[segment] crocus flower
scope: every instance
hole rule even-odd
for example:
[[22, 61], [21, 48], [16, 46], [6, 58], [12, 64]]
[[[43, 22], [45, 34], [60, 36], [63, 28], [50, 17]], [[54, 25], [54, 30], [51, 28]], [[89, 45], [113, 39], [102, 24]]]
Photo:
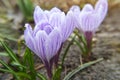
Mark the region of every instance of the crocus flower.
[[61, 42], [65, 42], [66, 40], [70, 35], [73, 31], [74, 27], [74, 23], [73, 20], [74, 22], [73, 12], [71, 11], [68, 12], [66, 16], [64, 12], [63, 12], [59, 9], [55, 7], [50, 10], [51, 11], [45, 10], [44, 11], [38, 6], [36, 6], [34, 13], [34, 18], [35, 24], [39, 23], [40, 21], [45, 20], [49, 22], [53, 27], [59, 27], [62, 32], [62, 37], [63, 41]]
[[45, 20], [49, 22], [53, 27], [58, 27], [60, 29], [62, 37], [62, 42], [60, 50], [58, 51], [54, 58], [55, 58], [54, 62], [56, 66], [57, 65], [58, 59], [62, 46], [62, 45], [70, 35], [73, 31], [74, 27], [74, 21], [73, 23], [74, 19], [73, 20], [74, 16], [73, 18], [73, 12], [71, 11], [68, 12], [66, 16], [64, 15], [66, 14], [59, 9], [55, 7], [50, 10], [51, 11], [45, 10], [43, 11], [38, 5], [35, 9], [34, 14], [34, 18], [35, 24], [38, 24], [40, 21]]
[[[54, 59], [59, 52], [62, 44], [69, 36], [72, 32], [73, 30], [72, 11], [69, 11], [65, 17], [65, 13], [58, 9], [59, 8], [54, 8], [49, 11], [47, 10], [43, 11], [38, 5], [35, 9], [34, 14], [35, 27], [33, 30], [32, 28], [29, 24], [25, 24], [26, 30], [25, 28], [24, 35], [26, 44], [36, 55], [40, 57], [43, 62], [44, 63], [47, 70], [48, 76], [50, 78], [52, 78], [52, 71], [51, 71], [54, 60], [57, 60], [55, 59]], [[58, 59], [58, 56], [57, 57]]]
[[107, 0], [98, 0], [98, 1], [95, 6], [95, 8], [92, 8], [94, 7], [90, 4], [86, 4], [80, 12], [80, 8], [79, 10], [78, 6], [72, 6], [70, 10], [73, 11], [73, 12], [75, 16], [74, 16], [76, 20], [76, 27], [83, 32], [86, 39], [87, 44], [88, 48], [91, 48], [91, 43], [93, 35], [102, 22], [106, 15], [108, 8], [108, 4]]

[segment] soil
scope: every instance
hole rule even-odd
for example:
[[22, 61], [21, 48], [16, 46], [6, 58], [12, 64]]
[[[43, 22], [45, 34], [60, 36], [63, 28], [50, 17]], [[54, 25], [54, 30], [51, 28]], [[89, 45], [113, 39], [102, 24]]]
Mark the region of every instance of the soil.
[[[93, 46], [93, 51], [91, 52], [95, 53], [93, 55], [96, 59], [100, 58], [104, 58], [104, 60], [81, 71], [74, 75], [70, 80], [120, 80], [120, 19], [120, 8], [116, 8], [112, 10], [110, 10], [108, 15], [104, 21], [100, 26], [99, 29], [94, 36], [95, 42], [95, 44]], [[64, 66], [65, 68], [63, 72], [62, 77], [64, 77], [69, 72], [77, 67], [81, 64], [80, 60], [81, 58], [79, 48], [74, 45], [70, 48], [70, 49], [65, 60]], [[4, 73], [4, 74], [0, 72], [0, 80], [13, 80], [11, 75]], [[44, 70], [39, 70], [42, 71], [44, 74]], [[61, 53], [61, 55], [60, 58], [62, 55]]]

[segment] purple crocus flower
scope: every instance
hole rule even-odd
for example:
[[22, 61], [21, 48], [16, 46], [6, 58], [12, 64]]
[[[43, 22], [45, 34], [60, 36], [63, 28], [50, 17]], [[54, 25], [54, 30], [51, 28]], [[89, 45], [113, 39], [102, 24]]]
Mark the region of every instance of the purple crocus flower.
[[49, 22], [53, 27], [59, 27], [60, 31], [61, 29], [62, 35], [62, 42], [65, 42], [66, 40], [70, 35], [73, 31], [74, 27], [74, 23], [73, 20], [74, 22], [73, 12], [72, 11], [68, 11], [67, 15], [64, 15], [66, 14], [59, 9], [55, 7], [50, 10], [51, 11], [45, 10], [44, 11], [38, 6], [36, 6], [34, 13], [34, 18], [35, 24], [38, 24], [40, 21], [45, 20]]
[[[59, 52], [63, 43], [69, 36], [72, 32], [74, 28], [73, 25], [74, 25], [72, 19], [73, 21], [72, 17], [73, 15], [72, 11], [69, 11], [66, 16], [65, 13], [60, 10], [57, 8], [56, 7], [51, 9], [50, 11], [47, 10], [43, 11], [38, 5], [35, 9], [34, 14], [35, 27], [33, 30], [29, 24], [25, 24], [26, 29], [25, 29], [24, 33], [26, 45], [38, 56], [40, 57], [43, 63], [44, 63], [47, 70], [48, 76], [50, 78], [52, 78], [52, 70], [51, 72], [53, 63], [54, 61], [54, 63], [58, 61]], [[57, 56], [57, 60], [56, 58]]]
[[94, 7], [90, 4], [86, 4], [80, 12], [80, 10], [78, 6], [72, 6], [70, 10], [73, 11], [73, 12], [75, 16], [74, 16], [76, 20], [76, 27], [83, 32], [86, 39], [88, 49], [91, 48], [91, 43], [93, 35], [102, 22], [106, 15], [108, 8], [108, 4], [107, 0], [98, 0], [98, 1], [95, 6], [95, 8], [92, 8]]
[[50, 26], [57, 27], [60, 29], [62, 37], [62, 42], [61, 47], [57, 53], [54, 58], [55, 58], [54, 62], [57, 68], [57, 66], [58, 58], [63, 44], [73, 31], [74, 27], [74, 18], [73, 20], [74, 16], [73, 18], [73, 12], [71, 11], [68, 12], [66, 16], [64, 15], [66, 14], [59, 9], [55, 7], [50, 10], [51, 11], [45, 10], [43, 11], [38, 5], [35, 9], [34, 14], [34, 18], [35, 24], [38, 24], [40, 21], [45, 20], [47, 21], [52, 25]]

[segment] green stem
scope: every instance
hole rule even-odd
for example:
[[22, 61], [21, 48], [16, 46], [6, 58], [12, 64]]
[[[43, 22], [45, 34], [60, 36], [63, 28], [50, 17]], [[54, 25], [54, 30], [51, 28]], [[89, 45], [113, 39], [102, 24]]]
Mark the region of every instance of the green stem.
[[62, 62], [61, 66], [63, 66], [65, 58], [70, 47], [73, 43], [75, 39], [76, 35], [75, 34], [71, 41], [68, 45], [66, 49], [65, 50], [64, 54], [62, 58]]

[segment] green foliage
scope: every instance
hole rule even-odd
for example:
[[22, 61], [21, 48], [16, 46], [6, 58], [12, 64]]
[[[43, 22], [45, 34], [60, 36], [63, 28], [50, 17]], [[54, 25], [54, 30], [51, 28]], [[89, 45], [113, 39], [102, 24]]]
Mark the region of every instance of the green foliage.
[[41, 80], [47, 80], [47, 79], [43, 74], [39, 73], [37, 73], [37, 77]]
[[67, 74], [63, 80], [70, 80], [71, 77], [81, 70], [82, 70], [94, 64], [103, 60], [103, 58], [100, 58], [100, 59], [90, 62], [84, 64], [79, 66], [75, 69], [73, 70], [69, 73], [68, 72], [68, 76]]
[[34, 80], [36, 79], [36, 72], [34, 66], [34, 62], [33, 55], [29, 49], [28, 48], [26, 49], [23, 59], [24, 57], [23, 61], [24, 65], [28, 66], [28, 68], [30, 72], [29, 73], [31, 74], [31, 78]]
[[60, 65], [56, 70], [53, 76], [53, 79], [51, 80], [60, 80], [62, 69], [62, 67]]
[[[87, 46], [87, 43], [84, 35], [82, 34], [80, 34], [76, 31], [74, 31], [74, 34], [79, 38], [74, 40], [74, 41], [79, 48], [81, 52], [82, 56], [86, 57], [87, 59], [87, 57], [91, 51], [92, 47], [89, 49]], [[92, 44], [90, 45], [92, 46]]]
[[61, 66], [63, 66], [65, 58], [68, 52], [70, 47], [72, 46], [74, 41], [76, 37], [76, 35], [74, 35], [74, 36], [68, 45], [65, 50], [62, 58], [62, 62]]
[[[9, 40], [14, 41], [16, 42], [19, 36], [19, 35], [18, 31], [16, 31], [10, 27], [12, 27], [12, 24], [10, 23], [5, 24], [1, 23], [0, 24], [0, 40], [7, 40], [5, 39]], [[13, 32], [14, 32], [14, 33], [13, 34]]]
[[18, 2], [19, 7], [23, 13], [25, 18], [28, 20], [26, 21], [33, 21], [33, 17], [32, 19], [33, 13], [33, 7], [34, 9], [33, 4], [31, 0], [17, 0]]
[[4, 68], [0, 68], [0, 71], [5, 72], [7, 72], [13, 74], [14, 78], [16, 78], [16, 80], [36, 80], [36, 77], [40, 78], [42, 80], [47, 80], [44, 76], [40, 74], [35, 71], [34, 62], [33, 55], [31, 51], [27, 48], [26, 49], [26, 50], [22, 59], [18, 58], [14, 52], [9, 48], [5, 42], [0, 41], [0, 42], [3, 47], [7, 52], [8, 55], [10, 55], [5, 57], [9, 57], [11, 61], [8, 65], [5, 61], [0, 60], [0, 62]]

